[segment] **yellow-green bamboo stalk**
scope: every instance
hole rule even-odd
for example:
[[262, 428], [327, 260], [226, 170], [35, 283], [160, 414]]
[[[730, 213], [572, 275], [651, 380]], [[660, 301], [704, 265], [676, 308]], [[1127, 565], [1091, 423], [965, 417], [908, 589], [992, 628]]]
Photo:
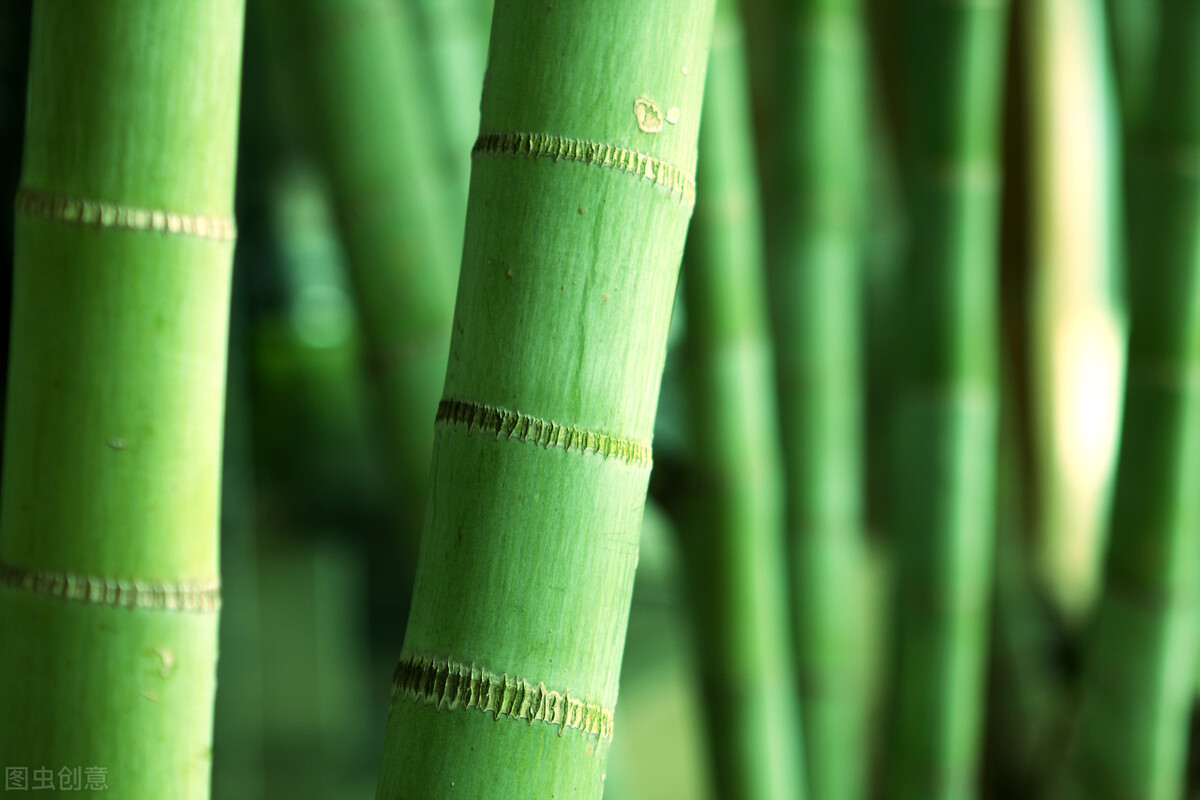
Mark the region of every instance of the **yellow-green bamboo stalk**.
[[691, 213], [697, 135], [713, 6], [712, 0], [676, 0], [634, 5], [616, 0], [569, 4], [509, 0], [496, 4], [479, 136], [474, 147], [466, 239], [445, 392], [439, 408], [426, 523], [405, 645], [398, 665], [378, 798], [441, 798], [451, 791], [472, 798], [600, 796], [605, 758], [613, 732], [618, 675], [650, 462], [650, 442], [684, 232]]
[[727, 1], [718, 5], [706, 91], [698, 170], [699, 187], [696, 212], [689, 232], [683, 286], [686, 311], [694, 489], [683, 539], [704, 685], [710, 752], [718, 797], [776, 800], [806, 796], [797, 688], [793, 676], [782, 482], [770, 344], [744, 44], [739, 18]]
[[1019, 32], [1025, 47], [1030, 189], [1027, 203], [1031, 246], [1030, 345], [1035, 503], [1035, 554], [1045, 590], [1066, 617], [1077, 624], [1096, 600], [1103, 549], [1104, 513], [1115, 457], [1124, 328], [1119, 306], [1119, 175], [1116, 99], [1109, 67], [1103, 5], [1095, 0], [1035, 0], [1024, 5]]
[[114, 0], [102, 4], [39, 0], [34, 10], [22, 189], [18, 192], [14, 312], [0, 520], [0, 733], [0, 764], [21, 769], [50, 769], [59, 791], [103, 781], [115, 797], [208, 797], [218, 606], [217, 518], [230, 267], [234, 235], [232, 213], [243, 0]]

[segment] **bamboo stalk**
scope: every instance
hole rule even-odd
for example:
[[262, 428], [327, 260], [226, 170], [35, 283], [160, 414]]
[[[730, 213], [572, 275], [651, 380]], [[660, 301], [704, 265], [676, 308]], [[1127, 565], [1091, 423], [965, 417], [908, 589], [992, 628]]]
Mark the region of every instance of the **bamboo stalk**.
[[1142, 0], [1104, 0], [1108, 21], [1107, 28], [1108, 42], [1115, 69], [1115, 75], [1122, 115], [1127, 124], [1136, 124], [1143, 119], [1153, 87], [1150, 81], [1162, 25], [1160, 3]]
[[650, 461], [650, 441], [678, 266], [694, 194], [692, 175], [713, 5], [711, 0], [675, 0], [639, 5], [602, 0], [581, 7], [510, 0], [495, 7], [480, 135], [475, 144], [464, 256], [444, 398], [439, 407], [427, 518], [406, 640], [397, 670], [378, 798], [440, 797], [450, 790], [478, 798], [540, 795], [597, 797], [601, 794]]
[[1077, 623], [1094, 604], [1099, 588], [1104, 538], [1104, 513], [1115, 458], [1123, 331], [1119, 310], [1119, 232], [1116, 109], [1107, 53], [1103, 6], [1093, 0], [1037, 0], [1026, 4], [1019, 32], [1026, 51], [1031, 192], [1027, 200], [1032, 262], [1029, 304], [1033, 439], [1037, 506], [1035, 524], [1036, 555], [1043, 582], [1060, 613]]
[[756, 28], [765, 38], [755, 47], [766, 52], [760, 59], [764, 161], [766, 239], [782, 446], [786, 471], [788, 535], [791, 549], [800, 694], [813, 797], [819, 800], [848, 800], [863, 795], [865, 676], [858, 657], [862, 644], [862, 502], [860, 348], [863, 176], [866, 148], [863, 34], [858, 0], [823, 1], [770, 4], [772, 19]]
[[394, 499], [397, 528], [384, 527], [368, 540], [372, 637], [380, 658], [391, 662], [399, 633], [392, 621], [407, 616], [434, 440], [429, 420], [434, 419], [448, 351], [462, 219], [452, 219], [453, 193], [449, 192], [435, 139], [441, 132], [422, 81], [410, 3], [393, 0], [277, 0], [269, 6], [276, 24], [285, 33], [303, 121], [307, 121], [316, 160], [330, 186], [353, 295], [365, 337], [364, 358], [382, 455]]
[[479, 127], [479, 101], [486, 64], [487, 43], [492, 7], [492, 0], [417, 0], [415, 5], [420, 22], [422, 51], [440, 121], [440, 141], [447, 183], [451, 184], [449, 214], [456, 233], [461, 233], [461, 225], [465, 212], [469, 185], [470, 151]]
[[1059, 678], [1050, 655], [1057, 643], [1037, 589], [1026, 537], [1032, 517], [1022, 462], [1017, 373], [1012, 353], [1006, 349], [1002, 357], [1001, 403], [997, 473], [997, 536], [994, 556], [992, 626], [988, 670], [983, 779], [987, 796], [1042, 798], [1051, 756], [1061, 751], [1061, 704]]
[[[264, 249], [260, 241], [266, 229], [254, 230], [247, 222], [245, 195], [239, 191], [238, 212], [243, 224], [243, 244], [237, 249], [233, 295], [223, 449], [222, 481], [224, 488], [221, 506], [221, 569], [224, 598], [237, 613], [223, 617], [218, 643], [221, 654], [217, 677], [221, 690], [216, 697], [214, 719], [212, 793], [224, 800], [260, 800], [265, 796], [263, 692], [263, 660], [255, 510], [255, 489], [247, 338], [248, 307], [244, 278]], [[245, 239], [259, 239], [259, 247], [245, 247]]]
[[17, 768], [50, 769], [55, 789], [102, 781], [121, 797], [208, 797], [216, 649], [218, 593], [218, 499], [230, 270], [234, 231], [232, 209], [243, 8], [242, 0], [196, 0], [174, 3], [128, 0], [97, 4], [40, 0], [34, 10], [22, 190], [17, 194], [16, 277], [0, 528], [0, 693], [0, 762]]
[[286, 30], [318, 161], [331, 185], [342, 241], [347, 253], [351, 281], [371, 353], [369, 365], [395, 488], [411, 532], [407, 556], [415, 555], [415, 529], [421, 519], [433, 439], [429, 424], [435, 413], [448, 347], [455, 279], [454, 260], [461, 221], [448, 222], [440, 167], [434, 142], [437, 127], [428, 123], [426, 87], [409, 78], [419, 73], [408, 4], [387, 0], [301, 0], [285, 3], [273, 4], [275, 22]]
[[896, 652], [887, 792], [894, 798], [967, 798], [975, 796], [995, 519], [993, 515], [998, 404], [996, 385], [996, 262], [999, 201], [998, 142], [1006, 4], [910, 0], [901, 8], [904, 34], [901, 85], [907, 203], [910, 213], [909, 254], [904, 281], [902, 375], [897, 403], [895, 483]]
[[695, 487], [688, 534], [683, 539], [701, 657], [711, 757], [718, 797], [776, 800], [806, 796], [796, 689], [793, 676], [785, 552], [782, 483], [766, 304], [744, 43], [739, 19], [728, 3], [718, 3], [704, 104], [705, 112], [699, 150], [697, 207], [688, 237], [683, 286], [686, 311], [689, 393]]
[[1200, 577], [1200, 307], [1200, 181], [1192, 163], [1200, 147], [1200, 6], [1185, 0], [1163, 0], [1156, 9], [1161, 15], [1161, 39], [1149, 57], [1152, 74], [1145, 115], [1126, 131], [1126, 194], [1130, 328], [1123, 422], [1103, 598], [1094, 625], [1085, 673], [1084, 695], [1067, 796], [1152, 799], [1181, 797], [1196, 667]]

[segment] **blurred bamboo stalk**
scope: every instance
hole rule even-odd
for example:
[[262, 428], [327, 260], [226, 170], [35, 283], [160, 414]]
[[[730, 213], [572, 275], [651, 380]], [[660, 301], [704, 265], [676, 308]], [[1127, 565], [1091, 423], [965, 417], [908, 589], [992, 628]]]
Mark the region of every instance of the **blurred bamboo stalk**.
[[[1118, 92], [1122, 118], [1126, 126], [1138, 124], [1144, 116], [1152, 89], [1151, 79], [1153, 75], [1154, 59], [1161, 31], [1162, 19], [1161, 4], [1152, 0], [1104, 0], [1107, 17], [1108, 44]], [[1094, 6], [1100, 0], [1092, 0], [1089, 4]]]
[[495, 11], [479, 138], [474, 147], [463, 266], [443, 402], [439, 408], [426, 524], [405, 644], [395, 673], [390, 721], [377, 798], [441, 798], [451, 790], [471, 798], [509, 798], [529, 795], [598, 797], [602, 790], [651, 455], [650, 447], [675, 285], [694, 194], [696, 145], [713, 9], [712, 0], [672, 0], [634, 5], [618, 0], [554, 5], [524, 0], [499, 4]]
[[[222, 617], [219, 641], [218, 683], [220, 687], [215, 704], [212, 794], [225, 800], [260, 800], [266, 795], [265, 750], [266, 743], [263, 708], [263, 662], [257, 546], [255, 524], [254, 467], [251, 442], [251, 409], [246, 340], [247, 313], [240, 281], [234, 292], [222, 473], [223, 493], [221, 508], [221, 571], [226, 602], [238, 612]], [[236, 275], [240, 276], [255, 267], [254, 258], [238, 247]], [[248, 252], [262, 252], [256, 246]]]
[[218, 687], [214, 717], [212, 793], [223, 800], [262, 800], [266, 794], [265, 749], [266, 743], [263, 710], [263, 660], [259, 598], [256, 474], [250, 348], [251, 286], [273, 255], [266, 219], [272, 146], [266, 122], [267, 104], [262, 102], [265, 74], [259, 29], [251, 10], [247, 8], [240, 112], [236, 211], [241, 230], [234, 260], [223, 446], [220, 551], [223, 594], [226, 604], [238, 612], [222, 616], [219, 633]]
[[865, 742], [866, 672], [858, 656], [864, 643], [861, 352], [864, 172], [868, 141], [863, 20], [858, 0], [811, 0], [807, 2], [766, 2], [754, 27], [757, 75], [768, 271], [782, 451], [786, 470], [787, 528], [790, 544], [801, 706], [812, 793], [815, 800], [853, 800], [863, 794], [867, 749]]
[[397, 0], [275, 0], [268, 6], [274, 23], [286, 36], [283, 46], [295, 80], [296, 102], [308, 126], [318, 164], [329, 183], [353, 294], [365, 340], [364, 359], [383, 459], [388, 472], [397, 527], [380, 526], [368, 541], [368, 578], [372, 639], [381, 666], [394, 658], [401, 621], [407, 616], [433, 448], [432, 428], [448, 353], [462, 221], [451, 218], [452, 192], [437, 148], [442, 129], [432, 106], [431, 88], [423, 82], [411, 3]]
[[1104, 516], [1115, 456], [1123, 356], [1124, 323], [1119, 286], [1120, 215], [1119, 208], [1118, 115], [1109, 66], [1103, 6], [1095, 0], [1031, 0], [1024, 6], [1020, 33], [1029, 55], [1026, 86], [1030, 134], [1030, 186], [1028, 209], [1032, 254], [1031, 317], [1032, 406], [1035, 471], [1035, 555], [1043, 585], [1067, 619], [1078, 624], [1096, 599], [1104, 541]]
[[687, 317], [687, 350], [695, 489], [684, 544], [704, 687], [711, 760], [718, 797], [776, 799], [806, 797], [797, 694], [793, 681], [780, 461], [766, 305], [744, 44], [740, 22], [730, 2], [719, 2], [705, 92], [703, 130], [699, 145], [697, 208], [688, 234], [683, 286]]
[[1195, 677], [1200, 583], [1200, 366], [1200, 176], [1194, 167], [1200, 154], [1200, 6], [1191, 0], [1163, 0], [1156, 8], [1161, 24], [1157, 46], [1147, 55], [1150, 74], [1144, 115], [1126, 115], [1126, 204], [1130, 329], [1123, 423], [1103, 595], [1089, 644], [1082, 703], [1066, 796], [1160, 800], [1181, 797]]
[[218, 610], [218, 510], [230, 275], [235, 227], [232, 219], [243, 11], [242, 0], [115, 0], [102, 4], [39, 0], [34, 11], [22, 188], [17, 195], [16, 274], [3, 490], [0, 502], [0, 631], [0, 763], [32, 772], [30, 789], [111, 790], [120, 797], [208, 798]]
[[[479, 102], [486, 64], [488, 38], [493, 0], [416, 0], [415, 5], [420, 24], [420, 42], [431, 89], [431, 99], [438, 110], [440, 135], [438, 139], [449, 189], [446, 193], [448, 222], [453, 225], [451, 232], [461, 236], [469, 186], [470, 152], [479, 128]], [[414, 0], [392, 0], [410, 3]]]
[[1061, 752], [1061, 738], [1064, 734], [1060, 675], [1056, 672], [1056, 633], [1037, 587], [1028, 546], [1028, 532], [1032, 515], [1029, 500], [1029, 474], [1026, 467], [1017, 372], [1025, 362], [1002, 348], [1001, 403], [997, 473], [997, 537], [994, 557], [992, 619], [988, 668], [984, 754], [984, 796], [1038, 798], [1055, 767], [1051, 760]]
[[901, 117], [910, 242], [900, 315], [903, 332], [901, 385], [897, 402], [895, 467], [896, 655], [886, 792], [890, 798], [953, 799], [975, 797], [992, 569], [998, 401], [996, 384], [999, 182], [998, 145], [1007, 3], [947, 3], [940, 0], [909, 0], [901, 6], [902, 34]]
[[715, 794], [704, 712], [705, 697], [696, 652], [696, 633], [688, 600], [682, 538], [674, 519], [690, 525], [677, 508], [671, 516], [650, 496], [645, 504], [634, 590], [621, 667], [620, 690], [620, 734], [613, 739], [606, 767], [604, 800], [714, 800]]
[[411, 572], [428, 479], [434, 417], [447, 359], [456, 273], [454, 260], [459, 240], [459, 225], [446, 218], [444, 175], [435, 156], [438, 128], [428, 117], [428, 87], [412, 79], [418, 70], [411, 9], [395, 0], [299, 0], [285, 4], [276, 0], [273, 20], [288, 33], [287, 47], [311, 126], [317, 158], [331, 185], [342, 241], [348, 257], [350, 277], [368, 344], [368, 365], [384, 434], [384, 453], [393, 470], [395, 490], [405, 515], [407, 566], [389, 562], [392, 575], [399, 567]]

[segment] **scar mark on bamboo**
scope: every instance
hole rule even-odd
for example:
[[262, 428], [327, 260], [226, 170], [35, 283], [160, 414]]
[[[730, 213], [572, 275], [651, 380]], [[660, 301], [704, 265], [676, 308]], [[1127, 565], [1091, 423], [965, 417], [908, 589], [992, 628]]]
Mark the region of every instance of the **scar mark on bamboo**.
[[58, 195], [22, 188], [16, 195], [15, 210], [20, 215], [83, 227], [188, 236], [222, 242], [233, 242], [236, 237], [236, 224], [232, 217], [204, 216], [126, 206], [107, 201]]
[[508, 133], [485, 133], [480, 135], [472, 149], [472, 157], [477, 159], [482, 157], [543, 158], [568, 161], [626, 172], [648, 180], [678, 195], [681, 201], [689, 206], [694, 203], [695, 189], [693, 177], [685, 170], [648, 154], [611, 144], [571, 138], [545, 133], [512, 132]]
[[175, 666], [175, 658], [173, 653], [169, 648], [165, 647], [155, 648], [152, 651], [158, 656], [161, 661], [161, 668], [158, 675], [165, 679], [170, 676]]
[[129, 579], [77, 575], [70, 573], [32, 570], [0, 562], [0, 586], [73, 601], [118, 608], [181, 612], [212, 613], [220, 607], [219, 582], [215, 580], [173, 583], [167, 583]]
[[448, 659], [407, 655], [400, 658], [393, 677], [392, 697], [434, 706], [439, 710], [474, 710], [492, 714], [494, 722], [503, 717], [534, 723], [538, 722], [558, 727], [560, 737], [569, 728], [603, 739], [611, 739], [613, 734], [613, 711], [599, 704], [571, 697], [569, 691], [550, 690], [541, 682], [535, 684], [523, 678], [492, 672], [475, 664], [467, 664]]
[[639, 130], [648, 133], [657, 133], [662, 131], [664, 122], [664, 115], [656, 103], [648, 98], [639, 97], [634, 100], [634, 114]]
[[633, 465], [650, 466], [652, 462], [652, 449], [649, 444], [631, 439], [562, 424], [532, 416], [522, 412], [459, 399], [442, 399], [437, 412], [436, 422], [451, 427], [464, 427], [469, 435], [476, 430], [493, 434], [498, 438], [507, 438], [538, 445], [545, 448], [561, 447], [566, 451], [592, 452], [607, 458], [617, 458]]

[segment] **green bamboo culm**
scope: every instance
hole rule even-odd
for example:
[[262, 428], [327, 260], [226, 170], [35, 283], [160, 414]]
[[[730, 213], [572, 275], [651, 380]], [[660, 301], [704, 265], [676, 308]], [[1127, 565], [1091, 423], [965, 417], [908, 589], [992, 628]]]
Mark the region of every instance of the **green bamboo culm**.
[[479, 99], [484, 75], [492, 0], [416, 0], [415, 5], [420, 24], [423, 61], [429, 75], [433, 104], [438, 110], [441, 149], [444, 173], [449, 184], [450, 210], [457, 235], [461, 236], [469, 185], [470, 150], [479, 127]]
[[763, 134], [766, 239], [781, 440], [786, 473], [788, 538], [790, 543], [801, 710], [813, 800], [854, 800], [862, 796], [866, 771], [865, 720], [866, 677], [860, 657], [865, 611], [862, 605], [862, 511], [860, 297], [866, 132], [865, 52], [859, 0], [808, 0], [801, 2], [766, 2], [771, 22], [754, 29], [761, 33], [758, 83]]
[[385, 464], [393, 488], [398, 528], [380, 532], [368, 541], [372, 636], [381, 658], [392, 659], [398, 634], [392, 620], [406, 615], [416, 561], [433, 445], [432, 428], [447, 358], [462, 225], [435, 142], [440, 130], [430, 109], [428, 88], [420, 79], [411, 4], [394, 0], [274, 0], [269, 7], [277, 27], [287, 36], [286, 47], [317, 161], [329, 184], [353, 294], [365, 337], [365, 366]]
[[775, 800], [806, 797], [796, 688], [794, 683], [783, 520], [782, 480], [767, 313], [744, 44], [739, 20], [729, 1], [718, 4], [706, 89], [698, 169], [699, 190], [685, 257], [683, 293], [687, 315], [687, 350], [695, 491], [683, 542], [701, 658], [711, 757], [718, 797]]
[[1150, 82], [1155, 64], [1156, 44], [1160, 35], [1161, 17], [1161, 3], [1147, 0], [1105, 0], [1104, 4], [1107, 17], [1107, 32], [1121, 109], [1126, 125], [1137, 124], [1146, 112], [1152, 87]]
[[1142, 123], [1125, 131], [1126, 153], [1127, 288], [1130, 317], [1125, 403], [1103, 594], [1092, 632], [1084, 675], [1083, 698], [1066, 797], [1159, 800], [1182, 797], [1200, 620], [1200, 422], [1200, 182], [1189, 156], [1200, 148], [1200, 6], [1186, 0], [1163, 0], [1155, 8], [1162, 22], [1159, 43], [1149, 56], [1152, 78]]
[[398, 497], [414, 530], [407, 556], [415, 556], [415, 528], [421, 523], [433, 436], [429, 424], [435, 413], [448, 351], [456, 274], [455, 261], [462, 221], [445, 217], [447, 199], [428, 107], [428, 88], [412, 78], [418, 70], [410, 5], [392, 0], [275, 0], [273, 20], [284, 30], [318, 162], [330, 184], [353, 289], [370, 351], [368, 366]]
[[0, 764], [28, 771], [29, 786], [70, 791], [105, 786], [119, 797], [208, 798], [217, 643], [218, 575], [218, 505], [230, 274], [235, 228], [232, 215], [243, 11], [243, 0], [115, 0], [102, 4], [38, 0], [32, 26], [27, 124], [21, 188], [17, 196], [12, 338], [0, 526], [0, 708]]
[[894, 637], [896, 657], [886, 787], [887, 797], [956, 800], [975, 796], [995, 521], [993, 515], [998, 413], [996, 374], [999, 181], [998, 146], [1007, 4], [908, 0], [901, 6], [902, 36], [901, 104], [906, 205], [909, 210], [909, 254], [903, 278], [901, 374], [895, 422], [894, 532], [896, 597]]
[[444, 395], [438, 411], [426, 523], [405, 643], [397, 666], [378, 798], [438, 798], [451, 791], [478, 799], [524, 796], [600, 797], [614, 719], [618, 677], [651, 458], [650, 442], [679, 263], [694, 198], [696, 143], [713, 9], [712, 0], [672, 0], [635, 6], [616, 0], [567, 5], [510, 0], [496, 4], [479, 136], [474, 146], [465, 246]]

